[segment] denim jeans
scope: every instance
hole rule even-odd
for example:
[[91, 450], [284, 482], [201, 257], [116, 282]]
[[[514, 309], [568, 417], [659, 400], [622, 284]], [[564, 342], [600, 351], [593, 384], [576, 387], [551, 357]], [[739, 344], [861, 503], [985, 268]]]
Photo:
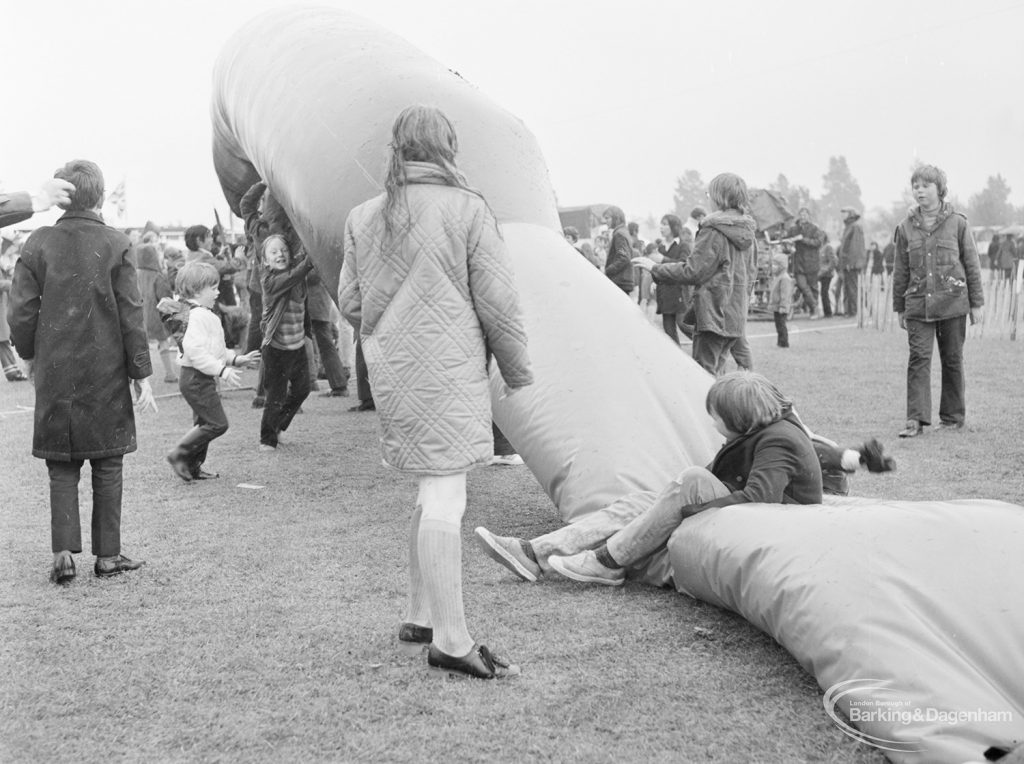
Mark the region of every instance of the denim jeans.
[[939, 410], [940, 421], [947, 423], [963, 423], [965, 416], [965, 389], [963, 367], [963, 345], [966, 334], [967, 316], [961, 316], [932, 322], [906, 319], [909, 347], [907, 379], [907, 418], [927, 425], [931, 423], [931, 363], [933, 348], [937, 343], [941, 364], [941, 392]]
[[[91, 521], [91, 551], [97, 556], [115, 556], [120, 554], [120, 524], [123, 488], [123, 454], [90, 460], [93, 501]], [[75, 553], [82, 551], [78, 485], [84, 460], [59, 461], [47, 459], [45, 462], [48, 468], [51, 512], [51, 540], [53, 553], [65, 550]]]
[[283, 350], [268, 344], [263, 349], [262, 358], [265, 370], [266, 399], [261, 422], [260, 442], [274, 447], [278, 446], [278, 433], [287, 429], [304, 400], [308, 397], [311, 388], [306, 351], [304, 347], [293, 350]]
[[726, 361], [731, 350], [737, 341], [736, 337], [727, 337], [704, 331], [698, 331], [694, 333], [692, 352], [694, 360], [706, 370], [716, 376], [720, 376], [724, 373]]
[[805, 307], [812, 316], [816, 314], [818, 294], [817, 296], [818, 283], [816, 276], [808, 276], [802, 272], [795, 274], [795, 282], [798, 292], [802, 295]]
[[608, 551], [613, 559], [624, 567], [637, 563], [663, 549], [674, 532], [685, 519], [695, 513], [694, 506], [731, 494], [730, 489], [708, 470], [702, 467], [689, 467], [661, 491], [650, 508], [612, 536], [607, 542]]

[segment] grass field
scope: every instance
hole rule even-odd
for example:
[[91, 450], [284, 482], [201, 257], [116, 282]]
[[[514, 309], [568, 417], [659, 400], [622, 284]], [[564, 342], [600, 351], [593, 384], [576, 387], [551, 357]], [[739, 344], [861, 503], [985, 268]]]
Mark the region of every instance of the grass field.
[[[126, 459], [124, 553], [148, 562], [139, 572], [106, 581], [93, 578], [89, 553], [77, 556], [79, 576], [71, 586], [58, 589], [47, 582], [50, 554], [45, 466], [31, 455], [31, 387], [0, 382], [0, 456], [3, 466], [0, 538], [0, 762], [106, 761], [575, 762], [881, 762], [882, 755], [845, 737], [828, 721], [816, 683], [781, 647], [739, 617], [674, 593], [630, 583], [618, 591], [552, 579], [536, 585], [521, 583], [485, 557], [470, 541], [474, 525], [530, 536], [558, 527], [557, 515], [527, 468], [487, 468], [470, 473], [464, 551], [466, 606], [474, 636], [522, 664], [523, 676], [504, 682], [449, 681], [395, 650], [395, 632], [404, 603], [407, 517], [416, 493], [415, 482], [380, 465], [375, 414], [347, 412], [352, 399], [311, 397], [276, 455], [257, 454], [258, 413], [250, 408], [251, 391], [230, 392], [225, 398], [232, 429], [212, 446], [208, 465], [223, 478], [189, 486], [173, 478], [162, 456], [190, 423], [187, 406], [177, 396], [160, 399], [160, 413], [139, 418], [139, 451]], [[794, 395], [805, 421], [821, 433], [851, 445], [877, 434], [899, 462], [896, 474], [856, 476], [855, 494], [899, 499], [992, 498], [1024, 502], [1021, 400], [1022, 343], [991, 339], [967, 342], [968, 427], [960, 433], [931, 432], [910, 442], [895, 439], [904, 419], [905, 334], [855, 330], [834, 320], [793, 322], [792, 349], [777, 350], [771, 323], [750, 325], [757, 368]], [[155, 382], [157, 394], [173, 393], [172, 386]], [[87, 477], [82, 514], [88, 518]]]

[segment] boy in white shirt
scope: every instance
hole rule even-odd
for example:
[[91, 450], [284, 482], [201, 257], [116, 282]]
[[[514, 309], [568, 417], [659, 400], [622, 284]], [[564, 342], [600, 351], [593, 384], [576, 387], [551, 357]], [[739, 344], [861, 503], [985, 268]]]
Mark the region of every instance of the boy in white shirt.
[[219, 477], [217, 473], [209, 472], [203, 469], [209, 442], [224, 434], [228, 428], [228, 422], [217, 390], [216, 379], [220, 378], [230, 387], [240, 387], [241, 381], [236, 367], [254, 367], [259, 364], [260, 350], [242, 355], [226, 347], [222, 323], [212, 310], [219, 293], [220, 274], [215, 267], [207, 263], [194, 261], [185, 264], [176, 277], [176, 291], [190, 306], [187, 325], [181, 345], [179, 389], [194, 413], [194, 426], [166, 456], [176, 475], [188, 482]]

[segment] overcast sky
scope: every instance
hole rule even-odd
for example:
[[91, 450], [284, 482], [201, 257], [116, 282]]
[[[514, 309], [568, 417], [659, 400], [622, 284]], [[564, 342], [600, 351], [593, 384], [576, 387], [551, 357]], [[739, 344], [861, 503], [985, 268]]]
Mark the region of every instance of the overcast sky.
[[[780, 173], [818, 195], [830, 155], [845, 155], [868, 208], [898, 200], [915, 157], [946, 169], [952, 193], [965, 201], [998, 172], [1008, 179], [1014, 204], [1024, 204], [1024, 1], [865, 0], [841, 4], [825, 0], [690, 2], [683, 0], [501, 0], [336, 0], [319, 3], [355, 11], [398, 33], [464, 77], [527, 124], [545, 153], [560, 204], [613, 203], [635, 219], [670, 211], [675, 178], [691, 167], [707, 180], [720, 171], [738, 172], [753, 186], [765, 186]], [[211, 70], [224, 41], [251, 16], [291, 3], [281, 0], [98, 0], [5, 3], [2, 36], [6, 74], [0, 106], [0, 182], [8, 191], [32, 187], [69, 158], [89, 158], [101, 164], [110, 190], [126, 179], [129, 223], [211, 223], [215, 206], [224, 217], [228, 211], [212, 170], [209, 113]]]

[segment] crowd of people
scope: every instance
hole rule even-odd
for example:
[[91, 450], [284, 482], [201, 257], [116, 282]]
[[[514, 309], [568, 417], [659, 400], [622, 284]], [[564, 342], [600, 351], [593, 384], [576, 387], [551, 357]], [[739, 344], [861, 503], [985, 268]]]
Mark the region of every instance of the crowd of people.
[[[66, 212], [55, 225], [39, 228], [26, 240], [9, 283], [10, 338], [36, 383], [33, 455], [45, 460], [49, 472], [54, 583], [68, 583], [76, 577], [73, 555], [82, 551], [77, 489], [84, 460], [91, 462], [93, 491], [92, 542], [97, 577], [139, 569], [119, 548], [123, 456], [137, 449], [134, 413], [157, 409], [151, 386], [150, 340], [157, 341], [167, 382], [175, 377], [194, 423], [166, 456], [176, 476], [187, 482], [218, 477], [204, 466], [210, 444], [229, 427], [217, 385], [239, 385], [238, 367], [259, 367], [260, 451], [273, 452], [312, 387], [310, 356], [319, 351], [332, 396], [346, 391], [350, 369], [339, 359], [335, 317], [313, 308], [317, 291], [327, 292], [287, 215], [266, 184], [256, 183], [241, 200], [247, 240], [236, 249], [219, 242], [217, 229], [189, 227], [181, 257], [144, 233], [137, 244], [102, 221], [104, 176], [92, 161], [66, 163], [37, 193], [0, 196], [0, 226], [57, 203]], [[516, 675], [518, 667], [474, 640], [467, 625], [461, 590], [461, 530], [469, 469], [493, 462], [500, 435], [491, 419], [488, 362], [493, 359], [510, 396], [534, 381], [511, 263], [494, 212], [457, 166], [458, 141], [451, 121], [436, 107], [410, 106], [394, 121], [383, 193], [352, 209], [346, 222], [337, 307], [356, 335], [357, 376], [365, 368], [367, 395], [355, 409], [379, 408], [383, 462], [418, 479], [418, 494], [411, 511], [408, 598], [397, 641], [443, 672], [488, 679]], [[661, 218], [662, 241], [639, 251], [636, 233], [617, 206], [606, 209], [607, 243], [602, 268], [625, 298], [654, 288], [665, 335], [692, 338], [694, 360], [716, 378], [706, 398], [706, 413], [725, 441], [709, 468], [688, 467], [668, 486], [625, 508], [617, 504], [545, 537], [528, 540], [475, 531], [483, 550], [522, 579], [535, 580], [548, 569], [580, 581], [619, 585], [626, 569], [661, 553], [677, 525], [704, 510], [743, 502], [820, 503], [824, 494], [847, 492], [846, 475], [861, 467], [882, 472], [895, 467], [875, 438], [856, 448], [842, 448], [803, 425], [790, 398], [754, 368], [745, 333], [759, 250], [746, 184], [737, 174], [721, 173], [708, 184], [709, 212], [698, 206], [684, 223], [674, 214]], [[962, 349], [967, 321], [981, 320], [980, 263], [966, 219], [946, 202], [946, 175], [934, 166], [922, 166], [910, 178], [917, 205], [895, 231], [891, 252], [866, 246], [857, 210], [844, 209], [844, 232], [834, 251], [806, 210], [775, 240], [768, 297], [782, 347], [794, 302], [812, 315], [828, 305], [832, 271], [843, 280], [841, 309], [856, 312], [856, 284], [864, 269], [892, 265], [893, 305], [909, 338], [907, 424], [900, 437], [919, 436], [931, 420], [929, 368], [936, 341], [942, 364], [941, 426], [960, 430], [965, 421]], [[724, 373], [730, 355], [741, 370]], [[590, 263], [599, 257], [579, 247]]]
[[[714, 209], [709, 216], [702, 207], [694, 208], [684, 226], [674, 214], [661, 218], [661, 237], [648, 246], [637, 238], [635, 224], [627, 224], [619, 207], [607, 207], [602, 220], [607, 230], [597, 237], [597, 254], [583, 250], [577, 228], [564, 229], [566, 239], [599, 268], [605, 249], [604, 272], [613, 283], [643, 304], [647, 299], [643, 278], [649, 273], [656, 290], [657, 313], [662, 315], [664, 332], [678, 344], [680, 332], [692, 341], [692, 358], [713, 375], [721, 376], [731, 355], [740, 370], [753, 370], [753, 357], [744, 334], [760, 270], [769, 276], [762, 297], [774, 320], [779, 348], [789, 348], [788, 319], [802, 312], [809, 318], [858, 315], [862, 278], [884, 275], [891, 283], [893, 309], [908, 334], [907, 422], [899, 437], [918, 437], [931, 422], [930, 373], [933, 348], [937, 345], [943, 374], [938, 423], [943, 429], [962, 429], [965, 419], [963, 349], [967, 321], [980, 322], [984, 300], [979, 253], [966, 218], [945, 201], [948, 180], [941, 169], [927, 164], [913, 171], [911, 186], [916, 203], [883, 249], [876, 241], [866, 242], [860, 212], [851, 206], [842, 207], [843, 231], [835, 246], [803, 206], [794, 220], [759, 231], [749, 212], [748, 188], [740, 177], [726, 173], [713, 178], [707, 192]], [[993, 278], [1010, 278], [1024, 250], [1024, 237], [996, 236], [987, 251]]]

